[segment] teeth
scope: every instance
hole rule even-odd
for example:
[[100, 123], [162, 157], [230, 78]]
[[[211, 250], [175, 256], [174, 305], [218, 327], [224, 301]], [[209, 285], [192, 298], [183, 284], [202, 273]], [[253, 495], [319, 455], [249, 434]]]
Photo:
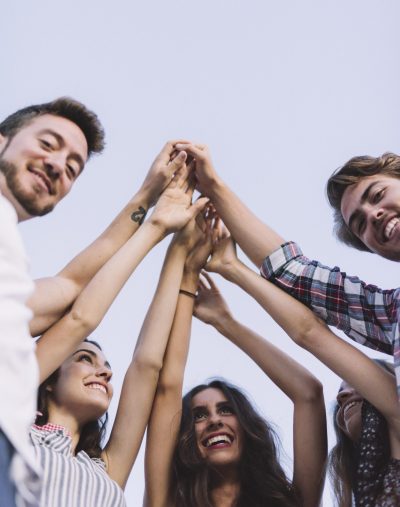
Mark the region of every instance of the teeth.
[[231, 444], [231, 438], [226, 435], [219, 435], [212, 437], [207, 440], [205, 445], [208, 447], [217, 443], [226, 443]]
[[344, 409], [344, 413], [348, 411], [350, 408], [354, 406], [358, 403], [360, 403], [355, 401], [353, 402], [352, 402], [346, 405]]
[[89, 384], [86, 386], [92, 389], [96, 389], [102, 391], [102, 392], [107, 393], [107, 391], [105, 387], [103, 385], [95, 383], [91, 383], [93, 384]]
[[390, 239], [391, 236], [395, 227], [398, 223], [399, 222], [399, 218], [397, 217], [395, 217], [391, 219], [386, 226], [384, 231], [384, 235], [386, 240]]

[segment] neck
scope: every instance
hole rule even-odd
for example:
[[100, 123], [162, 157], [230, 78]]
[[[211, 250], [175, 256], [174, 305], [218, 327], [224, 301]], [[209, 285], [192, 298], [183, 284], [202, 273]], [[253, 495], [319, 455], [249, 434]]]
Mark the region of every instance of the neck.
[[32, 216], [28, 214], [25, 210], [20, 204], [8, 187], [6, 179], [4, 174], [0, 171], [0, 191], [3, 196], [7, 199], [14, 208], [17, 214], [18, 222], [21, 222], [32, 218]]
[[229, 472], [215, 478], [210, 492], [213, 506], [218, 507], [234, 507], [238, 499], [240, 491], [240, 484], [237, 472], [236, 470]]
[[79, 441], [82, 427], [75, 417], [69, 413], [61, 410], [54, 410], [49, 407], [49, 414], [48, 423], [50, 423], [62, 426], [67, 429], [70, 433], [72, 438], [72, 454], [75, 454], [75, 450]]

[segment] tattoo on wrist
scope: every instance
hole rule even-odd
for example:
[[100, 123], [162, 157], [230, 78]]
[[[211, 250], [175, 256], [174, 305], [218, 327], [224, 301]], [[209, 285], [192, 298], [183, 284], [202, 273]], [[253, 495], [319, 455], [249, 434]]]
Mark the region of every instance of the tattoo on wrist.
[[144, 222], [147, 212], [141, 205], [138, 210], [133, 212], [131, 215], [131, 220], [139, 224], [140, 226]]

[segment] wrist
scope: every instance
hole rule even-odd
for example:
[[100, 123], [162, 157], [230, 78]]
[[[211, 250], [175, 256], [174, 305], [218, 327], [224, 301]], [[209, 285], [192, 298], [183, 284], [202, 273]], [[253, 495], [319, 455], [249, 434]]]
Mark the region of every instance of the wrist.
[[230, 327], [234, 322], [234, 320], [232, 314], [228, 311], [224, 311], [220, 313], [219, 312], [218, 320], [214, 323], [212, 324], [220, 334], [226, 335], [228, 332]]
[[161, 241], [163, 239], [167, 236], [167, 232], [165, 228], [161, 225], [157, 223], [150, 220], [146, 220], [143, 224], [140, 230], [146, 231], [153, 236], [157, 241]]
[[192, 271], [188, 272], [184, 270], [181, 283], [180, 289], [190, 292], [195, 294], [197, 292], [199, 280], [199, 273], [195, 272]]

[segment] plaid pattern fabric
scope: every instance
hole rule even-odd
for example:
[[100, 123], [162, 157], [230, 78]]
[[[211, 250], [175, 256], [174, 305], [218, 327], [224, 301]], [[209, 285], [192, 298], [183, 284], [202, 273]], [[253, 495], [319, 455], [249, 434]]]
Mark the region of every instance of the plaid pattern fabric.
[[368, 285], [356, 277], [347, 275], [337, 267], [331, 268], [306, 258], [297, 244], [293, 242], [287, 242], [263, 261], [261, 268], [261, 275], [269, 280], [311, 308], [320, 317], [330, 325], [335, 326], [357, 342], [374, 349], [394, 356], [394, 362], [397, 381], [397, 388], [400, 400], [400, 334], [399, 330], [400, 314], [400, 288], [389, 290], [383, 290], [373, 285]]

